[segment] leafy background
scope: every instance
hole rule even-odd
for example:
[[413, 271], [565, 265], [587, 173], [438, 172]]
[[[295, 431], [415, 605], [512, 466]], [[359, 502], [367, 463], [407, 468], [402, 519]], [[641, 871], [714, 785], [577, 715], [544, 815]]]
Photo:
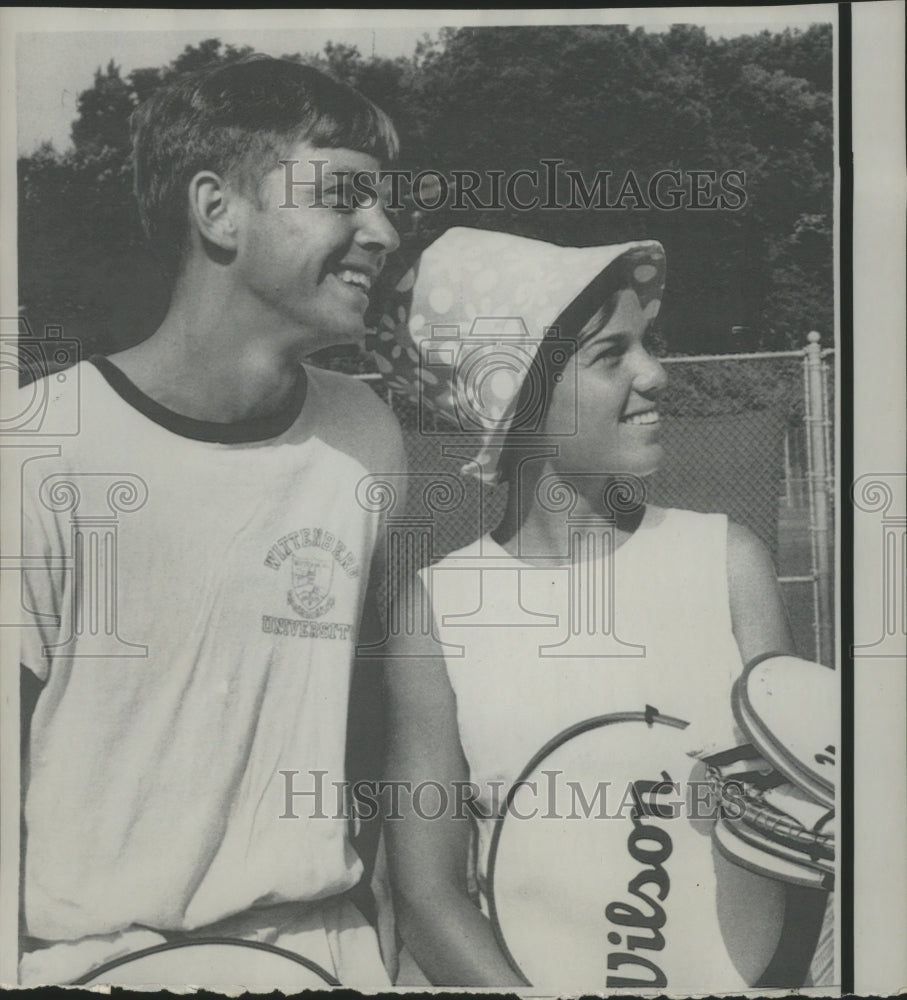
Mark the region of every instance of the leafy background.
[[[699, 27], [680, 25], [660, 34], [619, 26], [452, 28], [422, 39], [408, 58], [365, 57], [353, 46], [328, 43], [320, 53], [286, 55], [310, 63], [362, 90], [392, 115], [403, 138], [402, 168], [477, 171], [537, 168], [542, 157], [557, 158], [590, 180], [598, 170], [635, 174], [643, 185], [656, 170], [743, 170], [748, 200], [739, 211], [625, 209], [403, 212], [397, 221], [404, 239], [398, 265], [387, 270], [389, 282], [420, 248], [452, 224], [492, 228], [579, 246], [646, 236], [661, 239], [668, 253], [669, 279], [659, 332], [667, 353], [713, 353], [801, 347], [810, 328], [829, 334], [833, 327], [833, 165], [832, 36], [830, 24], [715, 40]], [[174, 76], [203, 66], [240, 59], [253, 50], [211, 39], [186, 49], [169, 64], [121, 74], [115, 53], [79, 98], [70, 149], [61, 152], [46, 144], [18, 161], [20, 301], [34, 331], [55, 323], [82, 342], [83, 355], [116, 351], [151, 334], [167, 307], [167, 284], [144, 244], [132, 195], [128, 119], [136, 104]], [[350, 370], [370, 370], [369, 358], [347, 349], [320, 360]], [[759, 380], [739, 375], [739, 393], [760, 396]]]

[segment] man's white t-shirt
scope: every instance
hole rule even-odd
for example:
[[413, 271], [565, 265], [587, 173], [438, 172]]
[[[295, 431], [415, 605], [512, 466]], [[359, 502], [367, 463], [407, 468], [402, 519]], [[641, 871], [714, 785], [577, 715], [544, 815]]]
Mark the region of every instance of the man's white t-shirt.
[[49, 406], [73, 407], [64, 394], [79, 389], [80, 433], [61, 442], [61, 454], [28, 462], [23, 493], [23, 552], [50, 567], [25, 574], [23, 600], [43, 624], [23, 630], [22, 663], [44, 683], [31, 723], [24, 802], [23, 932], [40, 941], [72, 940], [139, 927], [189, 931], [255, 908], [337, 896], [357, 884], [363, 868], [347, 837], [348, 822], [334, 782], [343, 782], [351, 666], [374, 551], [384, 530], [381, 515], [356, 499], [364, 477], [401, 469], [402, 451], [397, 423], [370, 389], [343, 375], [303, 368], [292, 407], [274, 417], [237, 425], [214, 425], [179, 417], [145, 397], [110, 362], [82, 363], [62, 389], [51, 386]]

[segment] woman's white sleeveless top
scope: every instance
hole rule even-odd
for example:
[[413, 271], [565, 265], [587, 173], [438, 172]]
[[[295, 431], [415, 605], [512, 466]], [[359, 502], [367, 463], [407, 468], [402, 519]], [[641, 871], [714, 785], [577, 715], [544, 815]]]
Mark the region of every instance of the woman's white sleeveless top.
[[[675, 509], [648, 508], [637, 531], [615, 551], [613, 530], [577, 528], [571, 565], [539, 568], [513, 557], [487, 535], [422, 572], [423, 582], [430, 592], [437, 635], [445, 645], [446, 668], [456, 699], [460, 739], [483, 812], [490, 816], [503, 805], [508, 790], [537, 751], [569, 725], [598, 715], [650, 709], [688, 721], [688, 751], [697, 756], [744, 742], [731, 711], [731, 688], [743, 667], [732, 630], [727, 581], [727, 517]], [[482, 888], [493, 821], [479, 823], [477, 875]]]

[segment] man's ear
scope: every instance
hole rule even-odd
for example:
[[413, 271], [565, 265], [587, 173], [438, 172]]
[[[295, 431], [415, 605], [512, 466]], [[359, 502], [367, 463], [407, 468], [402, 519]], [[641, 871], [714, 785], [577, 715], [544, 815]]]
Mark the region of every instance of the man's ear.
[[196, 230], [205, 240], [217, 247], [227, 251], [236, 250], [238, 230], [236, 214], [238, 206], [235, 197], [235, 191], [231, 191], [222, 177], [212, 171], [202, 171], [193, 176], [189, 185], [189, 211]]

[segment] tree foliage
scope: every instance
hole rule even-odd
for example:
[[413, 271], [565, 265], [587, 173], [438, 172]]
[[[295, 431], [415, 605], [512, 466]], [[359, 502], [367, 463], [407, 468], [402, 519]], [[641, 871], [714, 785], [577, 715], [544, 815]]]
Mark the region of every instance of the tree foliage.
[[[311, 63], [362, 90], [393, 116], [402, 135], [402, 168], [473, 172], [533, 170], [547, 157], [591, 180], [598, 171], [609, 171], [616, 185], [630, 172], [644, 189], [656, 171], [744, 171], [746, 203], [736, 210], [642, 207], [630, 197], [617, 207], [583, 209], [443, 208], [401, 220], [405, 236], [402, 259], [452, 224], [494, 228], [579, 246], [648, 236], [662, 240], [668, 252], [669, 278], [661, 335], [669, 351], [687, 353], [801, 346], [808, 329], [833, 329], [833, 166], [832, 39], [830, 26], [713, 40], [699, 27], [676, 25], [661, 35], [621, 26], [459, 28], [422, 38], [409, 58], [364, 57], [355, 46], [330, 42], [319, 54], [286, 56]], [[34, 325], [61, 323], [91, 350], [111, 351], [150, 334], [166, 307], [166, 287], [143, 243], [131, 192], [128, 118], [135, 106], [175, 76], [201, 67], [241, 59], [253, 50], [210, 39], [186, 49], [166, 66], [136, 69], [124, 77], [113, 58], [79, 98], [71, 149], [61, 153], [45, 145], [19, 161], [20, 296]], [[489, 189], [481, 186], [476, 193], [487, 205]]]

